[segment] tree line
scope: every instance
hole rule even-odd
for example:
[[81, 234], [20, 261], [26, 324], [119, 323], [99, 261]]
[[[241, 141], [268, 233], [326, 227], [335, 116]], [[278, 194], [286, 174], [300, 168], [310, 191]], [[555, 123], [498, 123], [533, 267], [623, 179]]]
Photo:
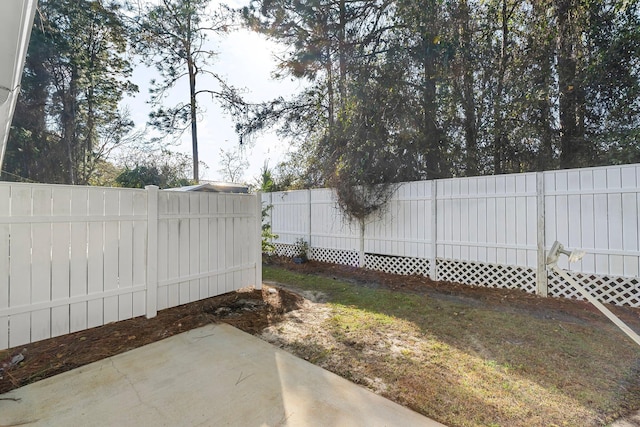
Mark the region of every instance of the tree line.
[[127, 46], [126, 30], [117, 5], [107, 5], [97, 2], [66, 0], [48, 1], [40, 1], [32, 32], [21, 84], [21, 88], [8, 141], [4, 169], [11, 174], [6, 178], [17, 177], [40, 182], [87, 184], [96, 172], [100, 162], [112, 149], [126, 138], [133, 125], [127, 113], [118, 107], [123, 94], [137, 92], [137, 87], [130, 82], [132, 67], [125, 54]]
[[[413, 180], [640, 162], [640, 5], [626, 0], [419, 0], [254, 0], [240, 10], [214, 9], [208, 0], [165, 0], [136, 9], [122, 2], [102, 0], [41, 0], [31, 39], [23, 80], [3, 168], [14, 175], [39, 181], [81, 184], [90, 183], [113, 148], [141, 138], [132, 134], [133, 123], [118, 104], [124, 95], [138, 90], [131, 82], [132, 51], [144, 57], [146, 64], [159, 70], [150, 99], [154, 109], [148, 124], [161, 131], [161, 145], [185, 131], [192, 134], [194, 179], [198, 180], [197, 135], [199, 97], [212, 96], [236, 118], [240, 142], [247, 143], [251, 134], [276, 126], [285, 138], [297, 141], [300, 149], [278, 168], [280, 187], [332, 186], [338, 189], [342, 200], [360, 201], [353, 210], [356, 217], [367, 215], [385, 201], [395, 182]], [[231, 30], [239, 14], [241, 23], [284, 45], [275, 77], [301, 79], [307, 83], [297, 95], [252, 105], [244, 102], [238, 91], [216, 74], [205, 41]], [[162, 105], [163, 95], [182, 77], [190, 82], [184, 103], [169, 107]]]
[[294, 100], [279, 99], [265, 105], [240, 127], [248, 133], [284, 119], [283, 132], [300, 134], [306, 141], [308, 179], [330, 180], [342, 174], [344, 167], [352, 172], [362, 168], [362, 181], [377, 179], [381, 181], [495, 174], [635, 162], [640, 160], [640, 16], [639, 3], [620, 0], [489, 0], [480, 2], [469, 0], [254, 0], [243, 12], [249, 26], [290, 47], [280, 62], [281, 73], [309, 81], [308, 88]]
[[[32, 31], [17, 105], [8, 141], [2, 179], [83, 185], [92, 184], [134, 186], [153, 184], [165, 186], [180, 185], [198, 180], [200, 164], [198, 159], [197, 126], [201, 109], [198, 98], [205, 95], [218, 99], [227, 107], [236, 101], [236, 91], [209, 67], [215, 54], [206, 43], [209, 36], [224, 34], [233, 20], [233, 13], [226, 8], [209, 8], [209, 0], [162, 0], [158, 2], [133, 2], [113, 0], [40, 0]], [[145, 131], [135, 131], [129, 112], [120, 106], [124, 96], [136, 94], [139, 88], [132, 82], [132, 69], [140, 63], [155, 69], [157, 77], [151, 80], [148, 101], [152, 108]], [[192, 160], [185, 165], [183, 156], [166, 151], [185, 131], [191, 134], [193, 151]], [[176, 105], [166, 105], [166, 97], [181, 79], [187, 80], [189, 90]], [[199, 86], [208, 78], [207, 87]], [[192, 179], [184, 172], [191, 169]]]

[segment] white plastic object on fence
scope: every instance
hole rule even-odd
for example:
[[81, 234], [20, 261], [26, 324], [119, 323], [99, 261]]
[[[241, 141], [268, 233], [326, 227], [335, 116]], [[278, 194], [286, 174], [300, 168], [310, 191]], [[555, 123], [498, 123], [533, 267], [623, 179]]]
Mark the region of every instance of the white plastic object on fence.
[[555, 241], [547, 257], [547, 265], [564, 279], [571, 284], [592, 304], [633, 340], [636, 344], [640, 345], [640, 336], [608, 309], [562, 269], [558, 267], [557, 263], [561, 254], [567, 255], [569, 259], [569, 263], [578, 262], [585, 254], [585, 252], [576, 250], [572, 251], [565, 250], [563, 245], [559, 242]]

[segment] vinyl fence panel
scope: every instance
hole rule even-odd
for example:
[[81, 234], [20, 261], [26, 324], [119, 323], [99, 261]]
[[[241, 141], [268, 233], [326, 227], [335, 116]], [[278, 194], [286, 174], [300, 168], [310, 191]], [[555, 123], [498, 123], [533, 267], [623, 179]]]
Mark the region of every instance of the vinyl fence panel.
[[[639, 306], [638, 295], [638, 275], [640, 267], [639, 233], [640, 179], [640, 165], [626, 165], [621, 166], [549, 172], [545, 174], [545, 197], [546, 215], [553, 219], [547, 223], [546, 238], [548, 242], [554, 235], [568, 247], [583, 249], [587, 254], [579, 261], [571, 266], [572, 270], [582, 273], [576, 277], [594, 293], [607, 302]], [[550, 294], [577, 297], [575, 290], [570, 289], [560, 280], [553, 277], [550, 281]], [[561, 260], [560, 266], [567, 268], [566, 260]]]
[[254, 274], [257, 262], [261, 261], [257, 259], [259, 236], [253, 236], [259, 218], [254, 196], [238, 194], [187, 193], [167, 191], [159, 191], [158, 202], [159, 215], [158, 230], [158, 308], [162, 309], [179, 305], [238, 289], [250, 285], [256, 285]]
[[[9, 274], [0, 274], [0, 348], [7, 348], [9, 341], [9, 317], [6, 311], [9, 306]], [[0, 219], [5, 220], [5, 222], [0, 222], [0, 271], [5, 272], [9, 272], [10, 268], [9, 248], [10, 240], [10, 223], [6, 222], [7, 219], [10, 215], [10, 203], [0, 203]], [[0, 186], [0, 200], [9, 200], [10, 196], [10, 187], [6, 186]]]
[[[67, 300], [70, 296], [70, 270], [69, 266], [70, 258], [71, 228], [69, 222], [58, 222], [57, 219], [70, 216], [71, 210], [71, 200], [72, 192], [70, 187], [54, 186], [52, 190], [52, 236], [51, 259], [51, 301]], [[51, 333], [52, 337], [66, 334], [70, 332], [70, 326], [69, 307], [61, 305], [51, 307]], [[0, 195], [0, 200], [9, 200], [4, 197]], [[5, 276], [0, 273], [0, 278]]]
[[[261, 263], [259, 234], [260, 214], [256, 196], [241, 194], [191, 193], [164, 191], [11, 183], [0, 183], [0, 350], [141, 315], [154, 316], [157, 310], [187, 303], [252, 285], [260, 288]], [[150, 237], [155, 245], [149, 248]]]
[[294, 255], [296, 239], [303, 239], [310, 243], [312, 259], [355, 266], [363, 256], [367, 267], [400, 274], [425, 274], [437, 279], [487, 286], [511, 288], [557, 296], [580, 298], [579, 294], [558, 277], [545, 271], [546, 253], [556, 239], [571, 249], [577, 248], [588, 252], [582, 260], [569, 266], [566, 257], [561, 258], [560, 267], [572, 269], [571, 274], [605, 302], [640, 306], [638, 276], [640, 269], [640, 164], [594, 168], [404, 183], [400, 184], [384, 210], [366, 222], [364, 236], [364, 254], [359, 254], [360, 225], [346, 220], [338, 208], [334, 193], [328, 189], [281, 192], [263, 195], [263, 202], [273, 205], [269, 219], [273, 232], [280, 237], [275, 242], [279, 254]]

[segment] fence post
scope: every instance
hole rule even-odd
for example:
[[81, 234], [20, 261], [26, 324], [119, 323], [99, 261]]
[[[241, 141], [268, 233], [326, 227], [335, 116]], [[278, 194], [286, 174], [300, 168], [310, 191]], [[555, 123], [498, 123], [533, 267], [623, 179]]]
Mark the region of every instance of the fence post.
[[359, 240], [358, 261], [358, 267], [363, 269], [366, 265], [365, 252], [365, 220], [360, 218], [360, 236]]
[[311, 219], [312, 215], [311, 194], [311, 189], [307, 189], [308, 214], [308, 227], [307, 240], [309, 247], [309, 252], [308, 256], [311, 260], [312, 256], [312, 224]]
[[256, 243], [257, 241], [257, 246], [255, 252], [255, 289], [262, 289], [262, 193], [257, 191], [256, 196], [256, 225], [255, 232], [257, 236]]
[[158, 208], [158, 186], [150, 185], [145, 187], [147, 194], [147, 264], [146, 274], [147, 276], [146, 291], [146, 318], [154, 318], [157, 314], [157, 299], [158, 277], [157, 269], [158, 265], [158, 219], [159, 215]]
[[437, 261], [437, 180], [433, 179], [435, 180], [431, 180], [431, 236], [432, 246], [430, 264], [430, 278], [435, 281], [438, 280]]
[[546, 268], [545, 239], [545, 202], [544, 179], [544, 172], [537, 172], [536, 177], [537, 226], [537, 260], [536, 283], [536, 292], [538, 295], [546, 297], [548, 294], [548, 281]]
[[[272, 236], [274, 234], [273, 221], [274, 206], [273, 203], [273, 193], [271, 192], [267, 194], [269, 194], [269, 202], [268, 206], [271, 206], [271, 208], [267, 210], [267, 212], [269, 220], [269, 225]], [[274, 237], [270, 237], [270, 243], [274, 243]], [[274, 252], [277, 254], [277, 251]], [[274, 244], [274, 248], [275, 248], [275, 244]]]

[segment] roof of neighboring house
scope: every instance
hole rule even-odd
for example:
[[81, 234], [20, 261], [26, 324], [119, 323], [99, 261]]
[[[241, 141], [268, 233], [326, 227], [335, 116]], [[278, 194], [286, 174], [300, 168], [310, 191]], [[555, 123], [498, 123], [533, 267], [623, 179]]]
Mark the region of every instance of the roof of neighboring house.
[[16, 102], [19, 92], [21, 79], [35, 13], [38, 0], [1, 0], [0, 5], [0, 169], [2, 166], [7, 140]]
[[205, 192], [228, 193], [248, 193], [248, 187], [244, 185], [232, 183], [220, 182], [208, 182], [200, 184], [175, 188], [165, 189], [171, 191], [194, 191]]

